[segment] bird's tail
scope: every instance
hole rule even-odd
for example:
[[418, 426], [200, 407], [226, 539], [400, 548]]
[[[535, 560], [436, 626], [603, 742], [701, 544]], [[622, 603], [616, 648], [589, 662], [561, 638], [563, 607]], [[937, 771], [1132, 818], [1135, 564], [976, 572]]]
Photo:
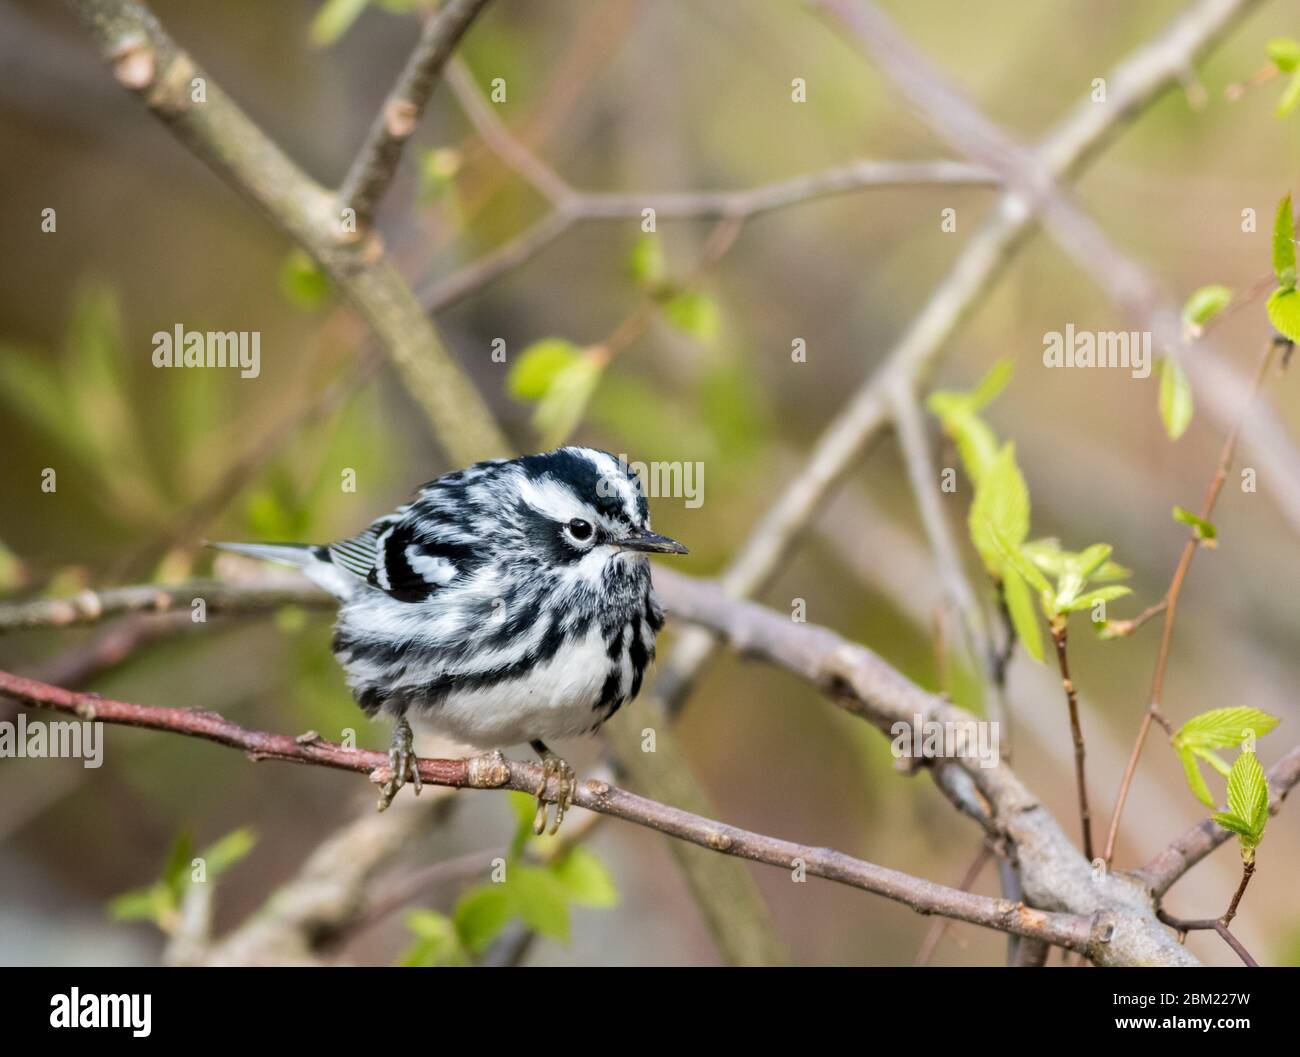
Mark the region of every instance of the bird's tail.
[[208, 546], [260, 559], [297, 567], [312, 581], [341, 600], [348, 598], [357, 587], [357, 580], [342, 571], [330, 560], [327, 548], [308, 544], [208, 542]]

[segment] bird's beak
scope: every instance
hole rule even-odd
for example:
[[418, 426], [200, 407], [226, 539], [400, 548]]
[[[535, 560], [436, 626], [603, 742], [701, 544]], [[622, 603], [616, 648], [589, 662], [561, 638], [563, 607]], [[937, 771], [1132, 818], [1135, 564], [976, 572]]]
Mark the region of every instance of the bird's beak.
[[636, 531], [619, 540], [617, 546], [622, 549], [645, 552], [679, 554], [689, 554], [688, 549], [681, 543], [668, 537], [647, 531]]

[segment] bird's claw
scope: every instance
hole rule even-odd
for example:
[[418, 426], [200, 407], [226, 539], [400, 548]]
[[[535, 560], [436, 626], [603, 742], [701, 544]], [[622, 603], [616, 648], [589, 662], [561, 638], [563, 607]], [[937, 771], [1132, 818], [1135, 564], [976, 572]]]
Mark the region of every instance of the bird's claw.
[[422, 787], [418, 764], [418, 757], [414, 751], [412, 730], [408, 722], [403, 717], [395, 724], [389, 755], [390, 778], [381, 788], [377, 810], [382, 811], [386, 810], [398, 792], [409, 780], [412, 784], [415, 795], [419, 795]]
[[[537, 836], [547, 832], [552, 836], [556, 834], [567, 811], [571, 807], [577, 782], [576, 773], [566, 761], [548, 750], [541, 755], [544, 771], [542, 784], [537, 796], [538, 805], [533, 824], [533, 831]], [[555, 805], [554, 817], [548, 832], [547, 827], [548, 806], [551, 802]], [[557, 795], [549, 800], [547, 794], [552, 779], [557, 781]]]

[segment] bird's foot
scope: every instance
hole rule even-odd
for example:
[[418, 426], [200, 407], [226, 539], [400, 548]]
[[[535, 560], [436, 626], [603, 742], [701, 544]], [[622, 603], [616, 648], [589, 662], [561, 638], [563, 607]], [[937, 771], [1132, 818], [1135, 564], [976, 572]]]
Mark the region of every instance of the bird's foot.
[[418, 766], [418, 758], [414, 750], [412, 729], [405, 718], [399, 718], [393, 729], [393, 735], [389, 755], [390, 778], [381, 788], [377, 810], [382, 811], [386, 810], [399, 790], [405, 785], [408, 780], [412, 783], [415, 795], [419, 795], [422, 787]]
[[[543, 781], [537, 797], [538, 805], [533, 825], [534, 834], [540, 835], [547, 831], [551, 836], [556, 834], [567, 811], [571, 806], [577, 783], [576, 773], [568, 763], [549, 749], [541, 741], [535, 741], [531, 745], [541, 758], [544, 770]], [[549, 800], [547, 794], [552, 779], [557, 779], [557, 795]], [[548, 831], [547, 827], [548, 806], [552, 802], [555, 807], [555, 815]]]

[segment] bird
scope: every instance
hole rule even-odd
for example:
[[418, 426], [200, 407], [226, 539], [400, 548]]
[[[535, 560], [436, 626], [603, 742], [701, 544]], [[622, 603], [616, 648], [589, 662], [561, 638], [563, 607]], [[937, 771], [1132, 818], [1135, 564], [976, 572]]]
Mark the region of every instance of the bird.
[[[533, 829], [545, 832], [549, 801], [555, 804], [551, 834], [557, 832], [576, 790], [576, 773], [547, 742], [595, 732], [640, 691], [665, 616], [653, 590], [647, 554], [688, 554], [685, 545], [651, 530], [647, 500], [637, 474], [626, 460], [593, 448], [570, 446], [542, 453], [480, 462], [423, 484], [410, 502], [378, 518], [356, 536], [325, 545], [289, 543], [213, 543], [219, 548], [296, 567], [340, 602], [331, 645], [359, 707], [371, 718], [381, 714], [394, 718], [388, 781], [382, 786], [378, 810], [385, 810], [408, 780], [418, 796], [420, 781], [410, 719], [497, 756], [504, 747], [527, 742], [542, 760], [544, 772]], [[552, 778], [558, 793], [547, 801]]]

